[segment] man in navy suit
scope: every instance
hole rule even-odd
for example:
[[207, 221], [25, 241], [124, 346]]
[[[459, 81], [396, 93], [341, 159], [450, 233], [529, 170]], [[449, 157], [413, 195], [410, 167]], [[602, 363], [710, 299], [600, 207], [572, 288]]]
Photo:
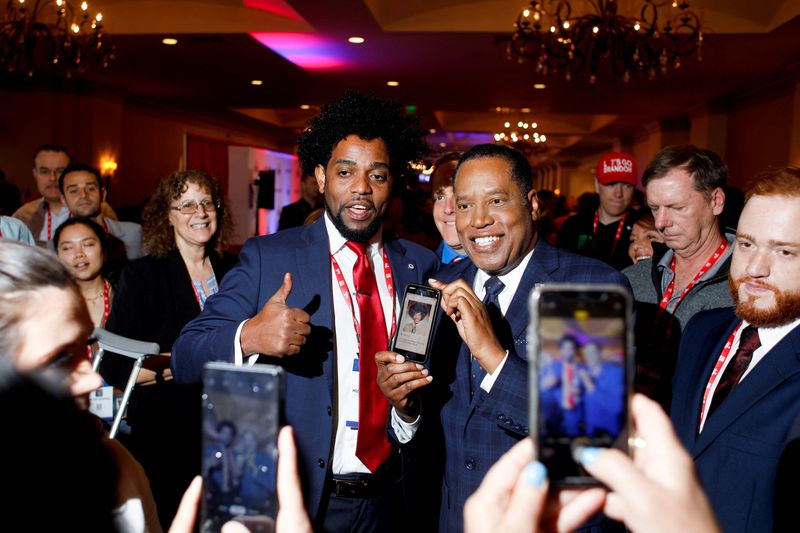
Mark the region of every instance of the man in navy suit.
[[[242, 249], [239, 265], [225, 277], [218, 295], [209, 299], [203, 313], [185, 327], [173, 350], [172, 371], [179, 383], [200, 381], [204, 362], [214, 360], [264, 362], [281, 365], [286, 372], [285, 421], [295, 428], [299, 468], [306, 506], [318, 531], [393, 531], [400, 527], [403, 510], [399, 496], [400, 465], [397, 450], [390, 445], [386, 428], [397, 424], [372, 377], [368, 384], [359, 380], [365, 372], [377, 372], [374, 352], [358, 355], [362, 340], [384, 328], [382, 349], [399, 319], [397, 302], [408, 282], [422, 282], [439, 264], [432, 252], [407, 241], [382, 242], [381, 218], [410, 161], [419, 159], [427, 148], [423, 131], [414, 118], [405, 116], [398, 104], [348, 91], [343, 98], [324, 108], [299, 139], [299, 155], [305, 168], [314, 168], [327, 214], [312, 225], [249, 240]], [[378, 411], [369, 414], [383, 420], [377, 429], [380, 441], [365, 451], [381, 450], [386, 455], [364, 457], [361, 438], [369, 426], [358, 398], [370, 394], [383, 400]], [[373, 274], [370, 291], [355, 287], [367, 261]], [[375, 304], [374, 313], [361, 312], [362, 297]], [[425, 379], [420, 370], [411, 364], [411, 373]]]
[[683, 336], [675, 377], [671, 416], [679, 437], [693, 457], [700, 477], [722, 529], [727, 532], [772, 531], [775, 501], [786, 501], [785, 495], [776, 494], [776, 473], [784, 444], [800, 411], [800, 251], [800, 169], [787, 168], [768, 172], [747, 192], [747, 202], [740, 217], [729, 276], [729, 283], [735, 307], [702, 312], [690, 321]]
[[[463, 531], [463, 507], [467, 498], [478, 486], [491, 465], [518, 441], [528, 435], [528, 366], [525, 347], [528, 322], [528, 297], [535, 284], [551, 282], [606, 282], [629, 286], [620, 273], [601, 262], [559, 250], [538, 238], [537, 225], [539, 213], [530, 164], [517, 150], [501, 145], [487, 144], [473, 147], [462, 156], [454, 178], [457, 231], [469, 259], [449, 265], [439, 272], [430, 284], [442, 290], [442, 310], [430, 364], [432, 386], [421, 389], [423, 425], [420, 429], [420, 438], [435, 438], [440, 410], [444, 444], [444, 477], [439, 526], [442, 531]], [[487, 282], [497, 294], [495, 304], [503, 316], [493, 319], [483, 302]], [[430, 474], [436, 467], [437, 459], [432, 459], [423, 468]], [[428, 445], [428, 455], [436, 458], [436, 451]], [[420, 381], [414, 376], [408, 376], [415, 387]]]

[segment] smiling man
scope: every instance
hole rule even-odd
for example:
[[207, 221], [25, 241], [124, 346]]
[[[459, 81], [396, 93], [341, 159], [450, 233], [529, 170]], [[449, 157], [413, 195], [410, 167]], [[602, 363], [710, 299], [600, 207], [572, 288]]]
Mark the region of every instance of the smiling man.
[[[314, 168], [319, 190], [324, 196], [326, 215], [311, 225], [282, 231], [270, 236], [249, 239], [242, 250], [240, 264], [225, 277], [220, 292], [209, 300], [203, 313], [187, 326], [173, 348], [172, 369], [178, 382], [200, 381], [204, 361], [223, 360], [254, 363], [255, 358], [284, 367], [287, 375], [285, 390], [285, 421], [295, 428], [300, 473], [307, 509], [318, 531], [390, 532], [402, 529], [410, 514], [403, 504], [398, 446], [388, 440], [387, 427], [403, 433], [397, 414], [390, 415], [389, 403], [377, 387], [375, 353], [386, 349], [398, 322], [398, 300], [409, 282], [422, 283], [439, 264], [432, 252], [405, 240], [383, 242], [381, 221], [394, 191], [400, 188], [410, 161], [418, 160], [428, 148], [416, 119], [403, 115], [399, 104], [350, 92], [322, 110], [300, 137], [298, 153], [304, 168]], [[409, 373], [425, 381], [422, 368], [408, 362]]]
[[[759, 179], [747, 193], [747, 201], [739, 220], [728, 281], [735, 307], [702, 312], [688, 323], [677, 364], [671, 416], [679, 437], [694, 458], [699, 476], [722, 528], [725, 532], [772, 531], [775, 498], [796, 500], [796, 478], [785, 495], [776, 491], [775, 479], [784, 441], [800, 411], [800, 268], [800, 169], [785, 168], [770, 172]], [[790, 529], [796, 529], [796, 518]]]
[[105, 215], [102, 211], [102, 203], [105, 199], [106, 194], [99, 171], [89, 165], [77, 163], [67, 166], [62, 172], [58, 179], [58, 186], [61, 196], [71, 215], [91, 218], [100, 225], [110, 237], [110, 259], [114, 264], [112, 269], [118, 269], [128, 260], [137, 259], [143, 255], [141, 240], [141, 225], [131, 222], [118, 221]]
[[454, 178], [457, 231], [469, 259], [444, 267], [430, 284], [442, 290], [442, 316], [432, 352], [430, 396], [423, 397], [425, 425], [440, 411], [445, 453], [440, 519], [440, 531], [463, 531], [463, 506], [468, 496], [475, 491], [491, 465], [506, 451], [528, 434], [528, 365], [525, 347], [528, 318], [528, 297], [535, 284], [552, 282], [613, 283], [627, 286], [624, 276], [602, 262], [557, 249], [538, 237], [537, 228], [539, 213], [530, 164], [522, 154], [507, 146], [488, 144], [473, 147], [462, 156]]

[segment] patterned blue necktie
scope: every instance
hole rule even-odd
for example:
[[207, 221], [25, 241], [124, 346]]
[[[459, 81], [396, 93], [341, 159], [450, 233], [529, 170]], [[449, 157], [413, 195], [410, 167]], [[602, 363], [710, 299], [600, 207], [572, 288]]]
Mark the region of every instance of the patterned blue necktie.
[[[498, 298], [499, 294], [504, 290], [505, 286], [503, 282], [496, 276], [492, 276], [484, 284], [485, 295], [483, 299], [483, 303], [486, 308], [494, 330], [497, 335], [500, 330], [503, 318]], [[472, 395], [479, 390], [480, 384], [485, 376], [486, 372], [474, 357], [471, 357], [471, 371]]]

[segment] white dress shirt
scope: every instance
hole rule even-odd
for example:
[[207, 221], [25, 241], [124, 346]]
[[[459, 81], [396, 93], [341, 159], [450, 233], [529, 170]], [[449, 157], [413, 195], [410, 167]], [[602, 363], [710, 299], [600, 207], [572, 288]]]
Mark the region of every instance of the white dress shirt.
[[[534, 252], [534, 249], [523, 257], [522, 261], [511, 271], [497, 277], [503, 282], [504, 287], [498, 296], [498, 301], [502, 315], [505, 316], [519, 286], [521, 279]], [[487, 372], [480, 385], [483, 390], [489, 393], [494, 383], [502, 370], [508, 356], [508, 350], [506, 350], [506, 354], [502, 361], [492, 373]], [[482, 301], [485, 295], [485, 289], [484, 285], [491, 275], [478, 268], [472, 287], [477, 297]]]

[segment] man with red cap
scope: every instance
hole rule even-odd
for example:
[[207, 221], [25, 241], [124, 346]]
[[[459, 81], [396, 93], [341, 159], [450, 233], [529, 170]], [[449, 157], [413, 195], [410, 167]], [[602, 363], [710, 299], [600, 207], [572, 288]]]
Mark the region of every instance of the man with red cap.
[[633, 220], [630, 214], [630, 206], [637, 180], [636, 163], [632, 155], [616, 152], [606, 154], [598, 161], [595, 183], [595, 189], [599, 198], [599, 207], [595, 210], [577, 214], [566, 220], [560, 230], [557, 243], [559, 247], [583, 255], [601, 260], [619, 270], [632, 264], [627, 252]]

